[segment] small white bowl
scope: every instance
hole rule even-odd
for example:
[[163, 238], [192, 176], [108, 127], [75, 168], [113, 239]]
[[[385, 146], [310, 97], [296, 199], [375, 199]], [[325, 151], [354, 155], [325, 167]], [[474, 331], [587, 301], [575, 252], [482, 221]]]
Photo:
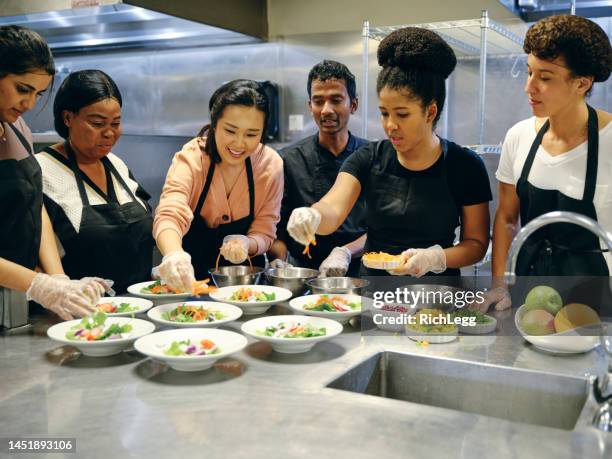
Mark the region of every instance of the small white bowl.
[[[147, 316], [155, 322], [161, 325], [179, 328], [215, 328], [221, 325], [237, 320], [243, 313], [241, 309], [232, 305], [224, 303], [209, 301], [188, 301], [161, 305], [149, 310]], [[226, 317], [222, 319], [211, 322], [182, 322], [170, 321], [163, 318], [163, 313], [168, 312], [183, 304], [192, 306], [210, 308], [222, 312]]]
[[[189, 372], [205, 370], [213, 366], [216, 361], [242, 350], [248, 343], [247, 339], [241, 334], [225, 330], [196, 328], [176, 329], [157, 332], [138, 339], [134, 344], [135, 349], [139, 352], [154, 359], [162, 361], [175, 370]], [[173, 341], [187, 340], [198, 341], [205, 339], [211, 340], [220, 348], [221, 352], [217, 354], [196, 356], [169, 356], [164, 354], [164, 350], [168, 348]]]
[[[360, 295], [344, 294], [328, 295], [319, 294], [315, 295], [310, 295], [294, 298], [289, 302], [290, 308], [299, 314], [332, 319], [342, 324], [348, 323], [351, 318], [360, 315], [362, 312], [363, 306], [363, 299]], [[338, 297], [342, 298], [350, 302], [356, 302], [361, 303], [362, 307], [355, 311], [339, 312], [317, 311], [306, 310], [305, 306], [316, 302], [321, 296]]]
[[174, 300], [179, 301], [179, 300], [194, 296], [191, 292], [175, 293], [159, 294], [155, 294], [142, 292], [142, 289], [150, 285], [156, 281], [147, 281], [135, 284], [128, 287], [128, 292], [138, 297], [149, 299], [154, 301], [159, 300]]
[[[243, 285], [239, 286], [232, 286], [222, 287], [211, 293], [209, 295], [213, 300], [226, 303], [237, 306], [242, 309], [244, 315], [252, 315], [261, 314], [265, 312], [273, 305], [286, 301], [291, 298], [292, 292], [287, 289], [279, 287], [263, 285]], [[251, 302], [237, 301], [229, 299], [233, 293], [242, 288], [249, 288], [257, 292], [275, 293], [276, 297], [274, 300], [266, 301], [256, 301]]]
[[520, 320], [527, 311], [524, 304], [516, 310], [515, 319], [515, 325], [518, 330], [525, 340], [531, 343], [536, 347], [549, 352], [566, 354], [585, 353], [597, 347], [600, 343], [598, 332], [599, 325], [590, 327], [583, 327], [586, 333], [591, 333], [591, 335], [582, 335], [575, 329], [564, 332], [538, 336], [526, 334], [520, 327]]
[[[241, 328], [242, 332], [258, 340], [270, 343], [273, 349], [280, 353], [295, 354], [309, 351], [317, 343], [331, 339], [341, 333], [343, 329], [342, 325], [338, 321], [317, 317], [313, 317], [297, 315], [282, 315], [257, 318], [244, 323]], [[306, 338], [277, 338], [259, 335], [257, 332], [264, 329], [269, 326], [275, 326], [282, 322], [307, 323], [317, 328], [326, 327], [326, 335], [322, 336]]]
[[484, 315], [489, 319], [489, 323], [469, 325], [464, 325], [458, 324], [457, 326], [460, 333], [468, 334], [473, 335], [478, 335], [487, 334], [492, 332], [496, 330], [497, 326], [497, 320], [493, 317], [489, 315]]
[[110, 317], [128, 317], [139, 313], [143, 313], [150, 309], [153, 305], [152, 301], [143, 298], [131, 297], [102, 297], [98, 302], [98, 304], [111, 303], [117, 306], [123, 303], [127, 303], [133, 306], [139, 308], [130, 312], [116, 313], [104, 313]]
[[[401, 304], [387, 304], [382, 307], [376, 307], [372, 306], [370, 309], [373, 322], [377, 328], [384, 331], [396, 333], [403, 332], [408, 320], [408, 316], [412, 315], [417, 310], [409, 305]], [[383, 310], [384, 306], [402, 307], [406, 309], [406, 312]]]
[[108, 317], [105, 322], [105, 326], [115, 323], [121, 325], [130, 324], [133, 328], [128, 337], [110, 340], [94, 341], [85, 341], [71, 340], [66, 338], [66, 334], [71, 328], [71, 327], [80, 323], [82, 319], [77, 319], [55, 324], [47, 330], [47, 334], [52, 340], [78, 348], [83, 355], [95, 357], [110, 356], [121, 352], [138, 338], [150, 334], [155, 330], [155, 326], [151, 322], [144, 320], [125, 317]]

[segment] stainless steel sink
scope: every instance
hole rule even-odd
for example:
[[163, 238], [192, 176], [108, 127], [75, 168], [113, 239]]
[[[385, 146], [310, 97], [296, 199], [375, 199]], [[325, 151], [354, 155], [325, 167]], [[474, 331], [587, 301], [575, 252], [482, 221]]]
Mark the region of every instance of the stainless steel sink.
[[511, 421], [568, 430], [573, 430], [587, 399], [589, 387], [586, 379], [537, 372], [485, 364], [451, 360], [443, 358], [388, 352], [381, 352], [357, 365], [330, 383], [327, 387], [365, 394], [455, 410], [503, 419]]

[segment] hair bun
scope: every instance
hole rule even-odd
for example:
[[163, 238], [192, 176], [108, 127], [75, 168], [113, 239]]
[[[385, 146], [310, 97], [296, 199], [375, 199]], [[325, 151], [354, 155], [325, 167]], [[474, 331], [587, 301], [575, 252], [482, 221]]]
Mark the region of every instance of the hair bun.
[[451, 74], [455, 67], [457, 62], [455, 54], [451, 47], [436, 33], [427, 29], [412, 27], [406, 27], [393, 32], [383, 39], [378, 48], [377, 54], [378, 62], [381, 67], [399, 67], [405, 70], [415, 68], [439, 74], [446, 78]]

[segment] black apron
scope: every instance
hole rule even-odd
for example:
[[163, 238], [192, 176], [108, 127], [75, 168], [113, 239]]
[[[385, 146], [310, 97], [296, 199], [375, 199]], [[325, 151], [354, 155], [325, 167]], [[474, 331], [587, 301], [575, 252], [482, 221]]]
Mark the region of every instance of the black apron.
[[[249, 214], [244, 218], [212, 228], [208, 226], [205, 220], [201, 215], [201, 211], [211, 186], [216, 164], [212, 160], [209, 168], [203, 189], [193, 213], [194, 217], [189, 229], [183, 238], [182, 242], [184, 250], [191, 255], [196, 279], [200, 280], [209, 277], [209, 269], [215, 268], [218, 254], [225, 236], [237, 234], [246, 235], [254, 219], [254, 210], [255, 192], [253, 174], [250, 158], [246, 158], [245, 165], [247, 174], [249, 193]], [[251, 257], [251, 263], [255, 266], [265, 267], [265, 260], [263, 256]], [[232, 264], [220, 256], [219, 265], [223, 266]]]
[[[443, 248], [452, 247], [455, 239], [455, 229], [460, 225], [460, 213], [447, 182], [446, 160], [448, 152], [448, 142], [441, 138], [442, 156], [442, 172], [439, 177], [415, 176], [408, 179], [383, 172], [382, 167], [383, 145], [389, 141], [381, 141], [377, 143], [374, 165], [367, 183], [366, 198], [368, 233], [365, 252], [381, 251], [396, 255], [410, 248], [425, 248], [438, 244]], [[366, 276], [374, 276], [389, 275], [386, 271], [368, 269], [362, 265], [359, 275]], [[448, 268], [439, 276], [458, 276], [461, 272], [456, 268]], [[427, 272], [428, 276], [437, 274]]]
[[28, 158], [19, 161], [14, 159], [0, 160], [0, 213], [3, 217], [3, 221], [0, 227], [0, 257], [4, 258], [30, 269], [34, 269], [38, 263], [41, 237], [42, 219], [41, 215], [43, 202], [42, 181], [42, 173], [39, 165], [34, 156], [33, 148], [25, 138], [21, 132], [12, 125], [8, 124], [29, 154]]
[[[72, 278], [80, 278], [86, 276], [95, 276], [113, 280], [115, 290], [119, 293], [125, 292], [130, 285], [150, 279], [151, 273], [154, 241], [152, 235], [153, 217], [141, 204], [107, 157], [101, 158], [106, 174], [108, 195], [106, 195], [79, 169], [74, 152], [67, 141], [64, 145], [68, 156], [68, 160], [53, 150], [46, 150], [69, 167], [72, 171], [76, 180], [82, 204], [82, 216], [79, 231], [71, 234], [57, 233], [65, 251], [62, 261], [66, 274]], [[96, 191], [108, 202], [100, 205], [91, 205], [85, 189], [84, 181]], [[132, 201], [120, 205], [114, 189], [112, 175], [130, 196]]]
[[[553, 223], [534, 232], [524, 244], [518, 256], [516, 274], [522, 276], [609, 276], [608, 268], [600, 247], [598, 237], [589, 231], [577, 225], [565, 223]], [[525, 225], [535, 218], [551, 211], [567, 211], [579, 213], [598, 221], [593, 201], [596, 186], [598, 163], [598, 149], [599, 139], [597, 113], [592, 107], [588, 106], [588, 145], [585, 184], [582, 200], [571, 198], [556, 190], [547, 190], [538, 188], [529, 183], [528, 179], [531, 168], [542, 139], [549, 127], [548, 121], [542, 126], [535, 139], [528, 154], [516, 187], [520, 203], [521, 225]]]

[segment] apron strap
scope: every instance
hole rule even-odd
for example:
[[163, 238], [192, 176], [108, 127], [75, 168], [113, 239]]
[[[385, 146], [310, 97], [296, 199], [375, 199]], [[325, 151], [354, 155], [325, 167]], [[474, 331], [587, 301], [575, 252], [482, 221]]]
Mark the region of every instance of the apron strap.
[[587, 164], [583, 197], [583, 201], [592, 202], [594, 198], [596, 187], [598, 164], [599, 135], [598, 128], [598, 119], [596, 110], [587, 105], [589, 115], [588, 116], [588, 135]]
[[253, 222], [254, 218], [254, 209], [255, 191], [253, 173], [250, 157], [246, 159], [246, 169], [248, 182], [249, 192], [249, 226]]
[[538, 132], [534, 141], [531, 146], [530, 150], [523, 166], [521, 174], [519, 181], [524, 182], [528, 181], [529, 174], [535, 158], [538, 149], [542, 141], [544, 135], [549, 128], [550, 124], [548, 120], [547, 120]]
[[[136, 197], [125, 181], [118, 172], [115, 167], [109, 159], [105, 155], [101, 160], [103, 164], [108, 170], [110, 172], [109, 176], [114, 176], [123, 189], [126, 191], [134, 202], [138, 202]], [[109, 189], [109, 193], [112, 189], [112, 193], [117, 203], [119, 202], [114, 190], [112, 180], [110, 180]]]
[[[112, 202], [108, 194], [104, 193], [79, 167], [76, 160], [76, 156], [73, 149], [68, 141], [64, 142], [64, 147], [68, 157], [66, 163], [72, 171], [74, 175], [82, 202], [84, 206], [89, 206], [91, 205], [84, 186], [84, 181], [87, 181], [88, 185], [93, 189], [108, 203]], [[111, 183], [109, 189], [116, 202], [116, 197], [114, 194], [114, 190], [112, 186], [112, 180], [109, 180], [109, 170], [105, 167], [105, 172], [107, 184]]]
[[209, 168], [203, 189], [202, 193], [201, 193], [193, 213], [194, 217], [200, 214], [204, 203], [208, 194], [212, 181], [215, 169], [216, 163], [211, 159]]
[[12, 124], [8, 124], [8, 125], [13, 131], [26, 151], [27, 151], [30, 156], [34, 155], [33, 147], [28, 141], [22, 133]]

